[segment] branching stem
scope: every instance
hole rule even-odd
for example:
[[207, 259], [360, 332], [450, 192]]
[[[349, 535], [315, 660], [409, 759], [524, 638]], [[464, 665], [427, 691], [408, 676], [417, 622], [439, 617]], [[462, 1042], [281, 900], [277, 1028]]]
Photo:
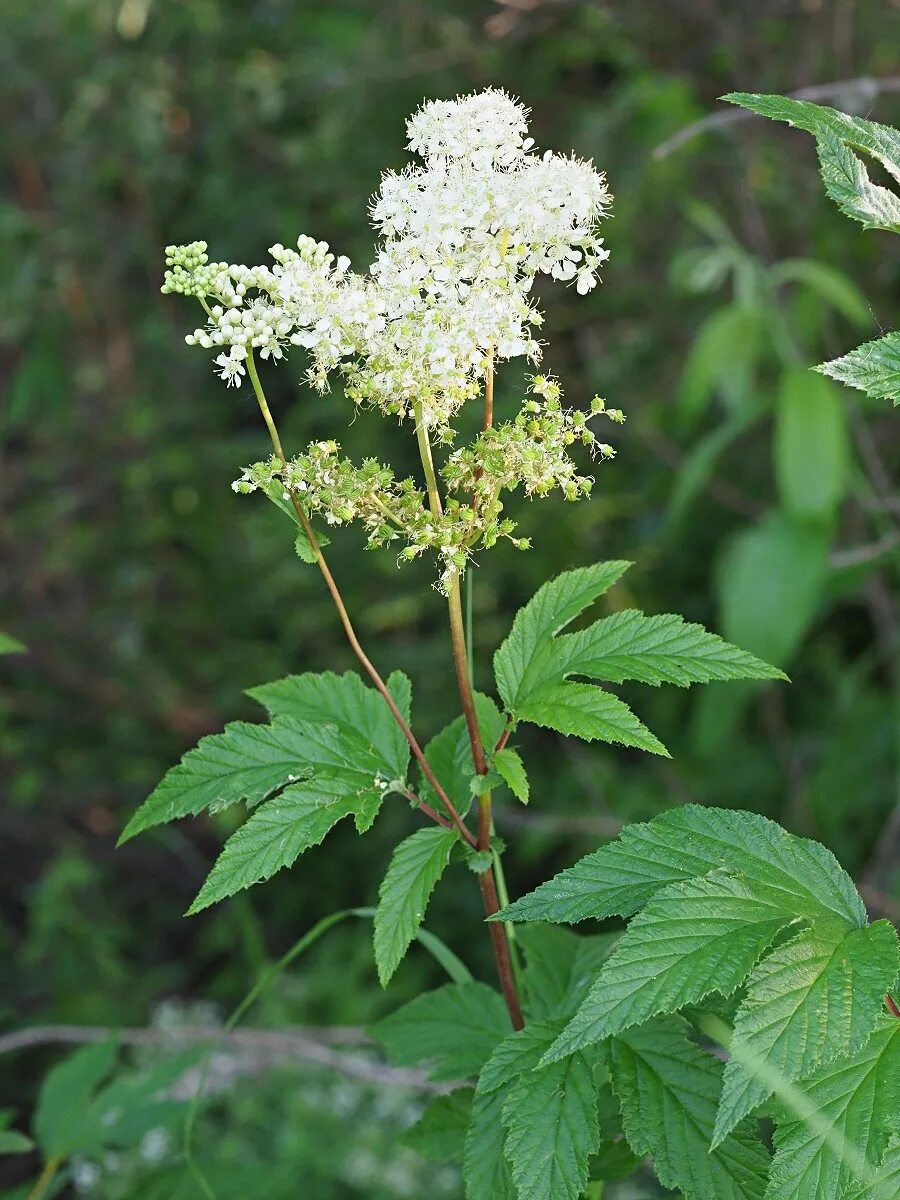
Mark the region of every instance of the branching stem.
[[[426, 778], [443, 804], [451, 820], [465, 841], [473, 847], [478, 844], [435, 775], [411, 729], [396, 704], [385, 682], [362, 648], [351, 621], [342, 597], [305, 510], [292, 491], [290, 495], [296, 515], [313, 551], [318, 566], [334, 603], [351, 648], [386, 703], [394, 719], [403, 733]], [[277, 428], [268, 406], [251, 351], [246, 358], [248, 373], [264, 420], [267, 426], [275, 454], [282, 464], [286, 464], [286, 458]], [[429, 816], [438, 814], [420, 805]]]
[[[470, 742], [476, 774], [485, 775], [488, 771], [483, 741], [478, 723], [469, 669], [459, 574], [454, 571], [449, 583], [448, 602], [452, 649], [458, 688]], [[524, 1026], [506, 929], [501, 923], [490, 922], [488, 927], [502, 990], [512, 1025], [517, 1030]], [[437, 519], [443, 511], [427, 428], [420, 403], [414, 402], [416, 432], [432, 513]], [[491, 795], [489, 791], [479, 797], [479, 826], [477, 844], [479, 851], [490, 850], [492, 829], [491, 808]], [[492, 866], [478, 875], [486, 914], [492, 916], [501, 910], [494, 871]]]

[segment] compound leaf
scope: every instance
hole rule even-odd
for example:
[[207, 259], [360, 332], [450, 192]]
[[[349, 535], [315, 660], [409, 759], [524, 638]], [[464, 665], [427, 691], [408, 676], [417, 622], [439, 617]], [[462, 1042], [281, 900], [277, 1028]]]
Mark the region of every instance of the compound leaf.
[[510, 633], [494, 655], [494, 669], [500, 695], [510, 712], [516, 712], [521, 701], [527, 695], [532, 682], [529, 678], [542, 645], [615, 583], [631, 564], [620, 561], [600, 563], [566, 572], [545, 583], [516, 615]]
[[520, 1200], [579, 1200], [588, 1182], [588, 1159], [599, 1148], [600, 1138], [597, 1114], [597, 1088], [594, 1078], [594, 1057], [582, 1052], [562, 1061], [521, 1076], [509, 1091], [501, 1113], [507, 1130], [505, 1152]]
[[291, 866], [304, 851], [320, 843], [338, 822], [381, 796], [380, 792], [373, 792], [370, 779], [363, 773], [333, 768], [318, 774], [315, 778], [288, 786], [277, 796], [260, 806], [229, 839], [188, 911], [192, 915], [221, 900], [272, 876], [280, 869]]
[[746, 996], [737, 1012], [716, 1124], [715, 1139], [720, 1140], [744, 1117], [771, 1095], [777, 1083], [799, 1081], [838, 1056], [853, 1054], [865, 1044], [883, 1011], [883, 998], [896, 979], [900, 963], [897, 934], [889, 922], [881, 920], [863, 929], [837, 930], [837, 936], [806, 929], [768, 955], [749, 976]]
[[[635, 1155], [651, 1155], [658, 1178], [665, 1188], [680, 1189], [687, 1200], [763, 1200], [769, 1156], [759, 1139], [740, 1129], [712, 1151], [710, 1147], [723, 1065], [689, 1041], [687, 1024], [681, 1017], [663, 1017], [626, 1031], [610, 1042], [610, 1065], [613, 1087], [620, 1100], [626, 1137]], [[801, 1193], [810, 1198], [817, 1193]]]
[[769, 897], [781, 897], [788, 911], [811, 918], [836, 917], [850, 926], [865, 926], [866, 910], [852, 882], [829, 851], [817, 843], [787, 833], [773, 821], [753, 813], [688, 805], [665, 813], [649, 822], [627, 826], [619, 837], [507, 907], [501, 919], [574, 923], [587, 918], [628, 917], [644, 907], [655, 894], [672, 883], [705, 875], [719, 867], [736, 873], [754, 890], [761, 886]]
[[775, 1148], [766, 1200], [795, 1200], [799, 1197], [814, 1197], [818, 1200], [839, 1200], [845, 1189], [858, 1183], [868, 1184], [896, 1126], [900, 1103], [900, 1020], [886, 1017], [861, 1049], [851, 1056], [839, 1057], [812, 1075], [779, 1104], [776, 1116]]
[[704, 877], [679, 882], [660, 891], [630, 925], [605, 963], [575, 1016], [548, 1053], [546, 1061], [553, 1061], [659, 1014], [673, 1012], [701, 1000], [713, 990], [726, 996], [736, 990], [781, 930], [796, 918], [774, 898], [757, 894], [738, 877], [718, 871]]
[[397, 846], [379, 891], [379, 899], [374, 918], [374, 948], [379, 981], [386, 986], [409, 947], [421, 924], [432, 892], [448, 863], [451, 850], [458, 839], [456, 832], [439, 826], [431, 826], [417, 831]]

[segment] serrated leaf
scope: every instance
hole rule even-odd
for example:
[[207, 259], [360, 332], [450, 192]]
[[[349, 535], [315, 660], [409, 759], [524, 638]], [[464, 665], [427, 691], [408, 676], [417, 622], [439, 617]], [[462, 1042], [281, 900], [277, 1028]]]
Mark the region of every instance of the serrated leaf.
[[[188, 915], [194, 915], [210, 905], [268, 878], [285, 867], [290, 867], [303, 852], [320, 843], [337, 823], [373, 802], [371, 779], [366, 773], [337, 768], [321, 771], [314, 779], [290, 785], [277, 796], [260, 806], [228, 840], [197, 896], [188, 910]], [[376, 792], [373, 799], [380, 799], [381, 793]]]
[[374, 950], [379, 979], [383, 988], [387, 984], [405, 955], [422, 922], [433, 889], [448, 864], [451, 851], [458, 840], [457, 831], [439, 826], [430, 826], [417, 831], [397, 846], [379, 891], [379, 900], [374, 919]]
[[458, 1162], [463, 1158], [466, 1135], [472, 1115], [473, 1088], [459, 1088], [448, 1094], [437, 1097], [428, 1105], [417, 1122], [401, 1134], [399, 1141], [429, 1161], [441, 1163]]
[[665, 1188], [681, 1188], [687, 1200], [763, 1200], [769, 1156], [759, 1140], [743, 1129], [731, 1135], [712, 1152], [710, 1146], [723, 1065], [689, 1041], [687, 1024], [681, 1017], [663, 1017], [625, 1032], [610, 1042], [610, 1066], [613, 1088], [620, 1100], [625, 1131], [630, 1146], [637, 1155], [652, 1155], [655, 1172]]
[[715, 1137], [718, 1141], [773, 1093], [773, 1080], [799, 1081], [838, 1056], [855, 1053], [869, 1037], [883, 1010], [883, 997], [895, 981], [900, 966], [897, 933], [887, 921], [833, 936], [806, 929], [768, 955], [749, 976], [746, 996], [737, 1012], [716, 1125]]
[[458, 1080], [476, 1075], [494, 1049], [509, 1033], [509, 1019], [501, 995], [485, 984], [474, 982], [462, 984], [450, 984], [419, 996], [372, 1027], [372, 1035], [384, 1046], [391, 1061], [397, 1066], [416, 1066], [428, 1062], [432, 1063], [431, 1078], [440, 1081]]
[[65, 1157], [77, 1152], [88, 1154], [99, 1150], [102, 1144], [101, 1132], [93, 1105], [97, 1089], [112, 1070], [117, 1058], [118, 1047], [114, 1037], [80, 1048], [52, 1069], [45, 1078], [40, 1089], [33, 1125], [35, 1137], [46, 1158]]
[[[572, 676], [584, 676], [612, 683], [632, 679], [656, 685], [664, 682], [681, 684], [734, 679], [765, 679], [783, 677], [778, 670], [673, 614], [648, 618], [638, 611], [619, 612], [579, 632], [557, 636], [560, 629], [582, 610], [609, 579], [618, 578], [626, 564], [598, 564], [596, 577], [572, 579], [578, 572], [567, 573], [543, 587], [517, 616], [512, 631], [494, 658], [498, 685], [509, 712], [517, 718], [587, 740], [599, 739], [667, 755], [665, 748], [620, 699], [597, 687], [569, 681]], [[577, 595], [567, 604], [573, 589]]]
[[[452, 802], [463, 815], [467, 812], [471, 804], [471, 781], [474, 769], [471, 746], [464, 717], [460, 716], [450, 723], [427, 743], [424, 751], [426, 759]], [[505, 718], [491, 698], [483, 693], [474, 692], [476, 714], [484, 745], [490, 749], [497, 743], [506, 726]], [[443, 807], [427, 780], [423, 778], [421, 785], [421, 796], [442, 811]]]
[[[287, 718], [313, 723], [334, 724], [361, 736], [369, 745], [373, 754], [382, 759], [384, 772], [391, 778], [404, 778], [411, 753], [409, 745], [382, 697], [375, 689], [366, 685], [356, 672], [342, 674], [326, 673], [294, 675], [249, 689], [247, 694], [266, 708], [273, 720]], [[387, 681], [387, 686], [405, 719], [410, 720], [411, 682], [402, 672], [393, 672]]]
[[520, 708], [517, 714], [519, 719], [588, 741], [597, 740], [641, 749], [669, 758], [669, 754], [664, 746], [619, 698], [597, 687], [581, 683], [564, 682], [543, 685], [533, 689], [528, 699]]
[[847, 354], [823, 364], [816, 368], [820, 372], [846, 385], [863, 391], [874, 398], [891, 399], [896, 406], [900, 397], [900, 332], [890, 332], [882, 337], [865, 343]]
[[786, 122], [813, 134], [816, 140], [823, 180], [828, 194], [846, 215], [858, 221], [866, 228], [877, 228], [900, 231], [900, 198], [895, 192], [872, 183], [858, 152], [870, 154], [897, 179], [900, 168], [900, 133], [891, 127], [848, 115], [829, 107], [775, 95], [732, 93], [722, 98], [765, 116]]
[[582, 936], [563, 928], [547, 924], [535, 924], [522, 927], [517, 933], [517, 938], [525, 953], [526, 964], [523, 975], [526, 1010], [532, 1022], [554, 1018], [568, 1019], [581, 1003], [602, 964], [608, 958], [619, 937], [618, 933]]
[[505, 1096], [501, 1090], [485, 1093], [476, 1092], [473, 1102], [471, 1122], [465, 1139], [463, 1172], [466, 1200], [519, 1200], [504, 1152], [505, 1131], [502, 1121], [502, 1113]]
[[527, 1073], [529, 1077], [538, 1066], [542, 1057], [560, 1031], [561, 1025], [558, 1021], [530, 1022], [522, 1029], [509, 1034], [497, 1045], [484, 1065], [479, 1075], [477, 1089], [480, 1095], [505, 1089], [520, 1076]]
[[815, 842], [786, 833], [779, 825], [757, 814], [689, 805], [665, 813], [649, 822], [627, 826], [619, 837], [507, 907], [500, 916], [504, 920], [574, 923], [589, 918], [628, 917], [644, 907], [656, 893], [672, 883], [705, 875], [719, 867], [737, 873], [752, 887], [761, 883], [769, 896], [781, 896], [789, 910], [816, 920], [831, 914], [850, 926], [863, 927], [866, 923], [866, 910], [852, 882], [829, 851]]
[[844, 497], [848, 480], [850, 450], [846, 411], [840, 395], [832, 384], [804, 369], [788, 370], [783, 377], [777, 401], [774, 452], [776, 478], [784, 508], [802, 519], [830, 520]]
[[895, 1200], [900, 1194], [900, 1134], [893, 1137], [881, 1161], [871, 1174], [868, 1182], [853, 1185], [846, 1191], [841, 1194], [840, 1200]]
[[815, 1196], [817, 1200], [839, 1200], [845, 1189], [857, 1183], [867, 1183], [894, 1132], [900, 1107], [900, 1020], [886, 1017], [861, 1049], [851, 1056], [838, 1058], [806, 1079], [789, 1103], [783, 1100], [776, 1113], [775, 1149], [766, 1200], [795, 1200], [799, 1197]]
[[506, 783], [519, 801], [526, 805], [529, 800], [529, 783], [523, 762], [517, 751], [508, 747], [504, 748], [493, 755], [492, 762], [493, 767]]
[[503, 1105], [502, 1116], [507, 1133], [504, 1149], [518, 1193], [519, 1200], [579, 1200], [588, 1181], [588, 1159], [599, 1148], [600, 1138], [597, 1117], [597, 1088], [594, 1078], [594, 1056], [577, 1052], [567, 1059], [521, 1077], [510, 1090]]
[[[529, 670], [542, 643], [557, 633], [618, 580], [630, 564], [622, 561], [602, 563], [566, 572], [545, 583], [525, 606], [517, 613], [510, 633], [498, 649], [494, 658], [494, 670], [500, 694], [509, 712], [516, 712], [520, 701], [527, 694]], [[522, 691], [523, 682], [527, 689]]]
[[783, 907], [778, 896], [759, 895], [740, 878], [718, 870], [705, 877], [676, 882], [658, 893], [628, 927], [604, 965], [577, 1012], [544, 1059], [551, 1062], [660, 1014], [671, 1013], [698, 1002], [714, 990], [726, 997], [737, 989], [780, 931], [794, 919], [794, 914]]
[[742, 679], [785, 679], [783, 672], [705, 630], [702, 626], [685, 622], [680, 616], [669, 614], [648, 617], [638, 610], [625, 610], [602, 619], [586, 629], [559, 637], [554, 641], [552, 660], [545, 665], [550, 677], [575, 674], [615, 683], [631, 680], [651, 685], [672, 684], [679, 686]]
[[0, 1155], [18, 1154], [30, 1152], [34, 1147], [32, 1140], [25, 1135], [15, 1130], [0, 1130]]

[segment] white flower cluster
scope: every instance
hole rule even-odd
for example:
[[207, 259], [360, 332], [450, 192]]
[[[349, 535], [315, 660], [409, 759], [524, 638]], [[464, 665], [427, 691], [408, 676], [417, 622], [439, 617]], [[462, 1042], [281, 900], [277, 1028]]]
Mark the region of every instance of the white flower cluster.
[[596, 284], [598, 268], [608, 255], [597, 229], [611, 202], [603, 177], [590, 163], [548, 152], [538, 156], [527, 136], [527, 111], [502, 91], [491, 89], [455, 100], [426, 103], [407, 123], [408, 144], [424, 164], [386, 175], [371, 207], [372, 221], [382, 238], [368, 275], [351, 273], [348, 259], [331, 255], [326, 244], [302, 236], [295, 251], [273, 246], [274, 267], [207, 265], [204, 243], [169, 248], [164, 290], [200, 295], [210, 321], [188, 337], [189, 343], [223, 350], [215, 360], [226, 383], [240, 385], [248, 350], [278, 360], [290, 344], [304, 347], [310, 354], [309, 381], [324, 390], [333, 371], [340, 370], [351, 398], [401, 416], [410, 416], [415, 401], [432, 433], [448, 439], [450, 422], [464, 401], [480, 393], [488, 363], [521, 356], [537, 362], [541, 351], [533, 332], [543, 319], [529, 296], [537, 273], [574, 283], [582, 295]]

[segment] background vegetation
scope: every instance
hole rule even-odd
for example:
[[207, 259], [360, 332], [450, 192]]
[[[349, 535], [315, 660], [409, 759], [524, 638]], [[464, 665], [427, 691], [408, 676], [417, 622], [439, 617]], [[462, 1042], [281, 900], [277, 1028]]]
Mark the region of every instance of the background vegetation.
[[[583, 299], [557, 287], [548, 322], [551, 367], [575, 404], [599, 391], [630, 415], [588, 505], [546, 502], [523, 516], [536, 550], [498, 549], [474, 586], [478, 676], [518, 606], [549, 574], [603, 557], [637, 560], [627, 584], [646, 611], [680, 611], [790, 671], [793, 686], [644, 694], [642, 712], [675, 754], [671, 763], [620, 750], [567, 748], [547, 733], [530, 810], [498, 814], [501, 832], [516, 838], [510, 886], [519, 894], [630, 822], [689, 800], [754, 809], [829, 845], [860, 884], [874, 916], [900, 912], [900, 661], [897, 648], [900, 523], [897, 414], [804, 370], [896, 324], [900, 275], [887, 235], [859, 231], [822, 194], [811, 139], [740, 113], [678, 137], [732, 89], [781, 92], [848, 79], [856, 84], [815, 98], [898, 125], [900, 78], [895, 77], [900, 5], [833, 0], [607, 0], [242, 0], [44, 0], [8, 0], [0, 54], [7, 102], [0, 238], [6, 269], [0, 321], [7, 380], [2, 406], [0, 627], [29, 648], [0, 662], [0, 1030], [55, 1023], [158, 1028], [219, 1020], [302, 931], [333, 909], [372, 902], [403, 812], [360, 845], [351, 830], [264, 888], [188, 921], [181, 918], [234, 819], [228, 813], [113, 848], [125, 818], [184, 750], [231, 718], [258, 715], [242, 689], [297, 669], [345, 669], [354, 665], [317, 574], [295, 560], [276, 511], [229, 490], [237, 468], [265, 454], [265, 438], [247, 388], [226, 394], [204, 354], [182, 344], [197, 314], [158, 292], [164, 243], [207, 238], [213, 257], [258, 262], [269, 245], [308, 230], [365, 264], [372, 239], [363, 208], [385, 166], [404, 163], [403, 119], [422, 99], [500, 84], [530, 104], [538, 143], [575, 149], [607, 170], [616, 200], [604, 286]], [[252, 1055], [199, 1121], [197, 1139], [225, 1196], [251, 1196], [265, 1166], [267, 1195], [328, 1197], [420, 1195], [424, 1164], [389, 1147], [420, 1104], [416, 1089], [362, 1081], [307, 1062], [278, 1069]], [[426, 737], [454, 714], [446, 681], [448, 642], [426, 564], [397, 570], [392, 552], [364, 554], [352, 533], [335, 539], [330, 560], [376, 663], [411, 674]], [[339, 926], [267, 994], [254, 1018], [261, 1026], [365, 1024], [386, 1010], [362, 927]], [[391, 427], [299, 387], [297, 364], [267, 376], [288, 449], [347, 420], [344, 446], [413, 469], [413, 449], [388, 445]], [[185, 1181], [165, 1167], [171, 1147], [143, 1136], [138, 1150], [100, 1151], [79, 1163], [72, 1186], [93, 1197], [171, 1196]], [[58, 1047], [39, 1045], [0, 1057], [0, 1100], [22, 1128]], [[429, 922], [475, 968], [490, 973], [475, 890], [435, 904]], [[390, 1003], [439, 978], [424, 953], [402, 967]], [[0, 1186], [33, 1176], [33, 1159], [0, 1159]], [[458, 1197], [454, 1172], [427, 1168], [428, 1189]], [[498, 410], [519, 382], [509, 368], [498, 380]]]

